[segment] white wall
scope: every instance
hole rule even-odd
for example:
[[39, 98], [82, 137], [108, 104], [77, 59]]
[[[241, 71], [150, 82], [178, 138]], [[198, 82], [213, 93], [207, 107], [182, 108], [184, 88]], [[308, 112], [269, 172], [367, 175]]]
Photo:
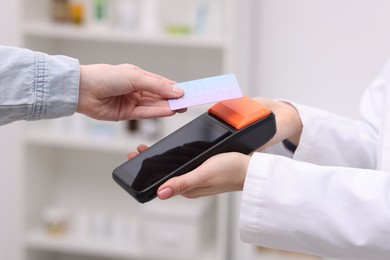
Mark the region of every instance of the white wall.
[[323, 0], [259, 0], [258, 5], [257, 53], [256, 83], [259, 95], [275, 98], [288, 98], [296, 101], [329, 109], [342, 114], [357, 116], [358, 101], [363, 90], [377, 74], [390, 55], [390, 1], [386, 0], [369, 1], [365, 0], [339, 0], [335, 1]]
[[[22, 133], [20, 123], [0, 127], [0, 216], [0, 259], [19, 259], [19, 254], [17, 245], [18, 239], [18, 219], [20, 216], [18, 209], [19, 183], [18, 179], [19, 175], [19, 167], [22, 155], [20, 138]], [[0, 45], [14, 45], [21, 46], [21, 41], [19, 11], [19, 0], [0, 0]]]

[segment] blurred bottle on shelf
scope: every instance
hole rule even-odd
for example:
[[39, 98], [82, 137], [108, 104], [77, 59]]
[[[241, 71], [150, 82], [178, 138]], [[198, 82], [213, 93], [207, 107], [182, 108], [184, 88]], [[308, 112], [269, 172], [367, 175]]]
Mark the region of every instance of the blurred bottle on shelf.
[[114, 17], [114, 23], [117, 28], [124, 31], [134, 31], [136, 30], [138, 26], [138, 21], [137, 23], [138, 17], [137, 13], [138, 7], [137, 2], [134, 0], [116, 0], [115, 5], [113, 19]]
[[72, 233], [76, 238], [83, 239], [88, 238], [90, 235], [89, 225], [91, 221], [90, 216], [85, 210], [85, 209], [75, 211], [72, 221], [71, 225]]
[[127, 128], [130, 133], [134, 133], [139, 131], [139, 121], [137, 120], [129, 120], [127, 124]]
[[204, 34], [207, 30], [207, 23], [209, 16], [209, 12], [210, 12], [209, 8], [209, 4], [210, 3], [202, 1], [204, 2], [199, 2], [199, 5], [197, 6], [196, 13], [195, 25], [194, 32], [197, 34]]
[[108, 5], [107, 0], [94, 0], [93, 11], [94, 17], [96, 21], [103, 23], [107, 21], [108, 19]]
[[85, 23], [85, 16], [86, 10], [85, 4], [83, 0], [71, 0], [69, 3], [69, 18], [70, 22], [76, 25], [81, 25]]
[[162, 24], [164, 32], [171, 35], [188, 35], [193, 33], [195, 25], [197, 2], [196, 0], [189, 0], [185, 1], [179, 0], [165, 0], [163, 5], [161, 7]]
[[159, 119], [155, 118], [149, 118], [151, 119], [133, 120], [129, 120], [127, 123], [127, 131], [131, 134], [135, 134], [148, 140], [155, 140], [161, 137], [162, 132], [162, 125]]
[[159, 12], [161, 11], [159, 10], [160, 4], [160, 0], [139, 0], [139, 12], [140, 14], [139, 19], [140, 17], [139, 26], [140, 32], [148, 34], [158, 33], [160, 30]]
[[95, 0], [93, 1], [92, 10], [92, 25], [96, 27], [97, 28], [106, 28], [110, 26], [110, 14], [109, 16], [110, 10], [109, 1], [107, 0]]
[[68, 10], [69, 5], [68, 0], [51, 0], [50, 13], [51, 18], [54, 22], [63, 23], [68, 21], [69, 9]]
[[95, 239], [107, 239], [109, 235], [110, 232], [109, 227], [109, 220], [106, 214], [102, 212], [97, 212], [99, 213], [96, 213], [92, 216], [90, 229], [91, 231], [91, 237]]
[[181, 0], [165, 0], [163, 5], [161, 5], [161, 21], [164, 32], [170, 35], [190, 35], [194, 34], [199, 35], [209, 35], [213, 36], [221, 34], [223, 5], [221, 0], [189, 0], [185, 1]]
[[199, 33], [211, 36], [218, 36], [222, 34], [223, 32], [224, 23], [223, 22], [224, 18], [223, 13], [223, 9], [224, 5], [222, 0], [199, 0], [200, 5], [198, 6], [206, 6], [207, 12], [206, 17], [205, 15], [202, 19], [201, 14], [199, 18], [200, 19], [199, 24], [204, 23], [204, 28], [198, 31]]
[[223, 8], [223, 4], [221, 0], [196, 0], [194, 31], [195, 34], [201, 35], [216, 36], [221, 35], [222, 31]]
[[160, 120], [156, 118], [152, 118], [150, 119], [146, 119], [142, 120], [141, 127], [140, 131], [142, 135], [143, 136], [147, 139], [152, 140], [154, 140], [160, 137], [162, 133], [162, 128]]

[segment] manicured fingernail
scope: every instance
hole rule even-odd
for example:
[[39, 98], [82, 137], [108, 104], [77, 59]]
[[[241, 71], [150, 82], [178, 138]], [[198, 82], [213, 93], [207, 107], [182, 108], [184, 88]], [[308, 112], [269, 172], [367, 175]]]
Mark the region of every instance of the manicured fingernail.
[[184, 92], [185, 91], [181, 88], [174, 86], [172, 86], [172, 90], [174, 93], [183, 94]]
[[164, 200], [170, 198], [172, 196], [173, 192], [172, 188], [168, 187], [166, 188], [165, 188], [158, 192], [158, 196], [159, 198]]

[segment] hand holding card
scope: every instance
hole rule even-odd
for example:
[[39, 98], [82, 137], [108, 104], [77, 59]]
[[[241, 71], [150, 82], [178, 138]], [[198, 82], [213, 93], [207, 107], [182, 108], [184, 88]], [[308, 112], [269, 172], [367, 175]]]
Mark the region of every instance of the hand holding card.
[[224, 100], [242, 97], [242, 94], [238, 83], [234, 74], [228, 74], [224, 75], [206, 78], [185, 82], [174, 84], [174, 85], [183, 89], [184, 90], [184, 94], [181, 98], [177, 99], [170, 99], [169, 103], [171, 110], [176, 110], [193, 106], [210, 103], [216, 102]]

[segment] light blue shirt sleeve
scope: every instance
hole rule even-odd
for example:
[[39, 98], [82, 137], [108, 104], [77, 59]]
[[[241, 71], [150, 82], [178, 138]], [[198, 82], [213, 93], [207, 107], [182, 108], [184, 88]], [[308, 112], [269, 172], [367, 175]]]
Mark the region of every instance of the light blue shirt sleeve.
[[65, 56], [58, 55], [52, 56], [43, 53], [15, 47], [0, 46], [0, 126], [18, 120], [25, 120], [29, 121], [62, 117], [72, 115], [75, 111], [77, 106], [79, 91], [80, 69], [80, 65], [78, 60]]

